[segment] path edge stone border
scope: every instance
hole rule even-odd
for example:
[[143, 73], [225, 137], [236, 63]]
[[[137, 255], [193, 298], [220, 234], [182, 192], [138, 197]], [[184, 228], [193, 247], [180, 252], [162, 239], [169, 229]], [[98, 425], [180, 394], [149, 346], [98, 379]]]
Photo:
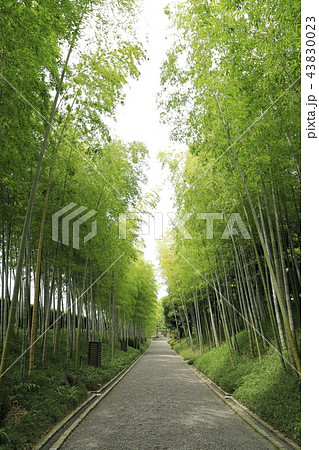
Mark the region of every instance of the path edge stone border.
[[288, 438], [279, 431], [266, 422], [255, 413], [251, 411], [244, 405], [239, 402], [232, 396], [226, 392], [213, 381], [192, 365], [188, 365], [186, 360], [171, 347], [172, 350], [180, 360], [186, 364], [189, 368], [200, 380], [232, 409], [237, 414], [256, 431], [272, 443], [276, 448], [283, 449], [288, 449], [279, 441], [283, 441], [290, 449], [301, 450], [300, 446]]
[[[44, 445], [69, 421], [88, 403], [91, 402], [94, 397], [97, 399], [82, 413], [80, 417], [73, 422], [66, 430], [51, 448], [53, 450], [59, 449], [67, 438], [82, 421], [86, 416], [102, 400], [131, 370], [134, 367], [150, 348], [150, 345], [145, 351], [132, 361], [132, 363], [120, 372], [97, 391], [91, 391], [91, 395], [81, 404], [63, 419], [32, 448], [34, 450], [41, 450]], [[101, 392], [106, 389], [106, 391], [102, 393]]]

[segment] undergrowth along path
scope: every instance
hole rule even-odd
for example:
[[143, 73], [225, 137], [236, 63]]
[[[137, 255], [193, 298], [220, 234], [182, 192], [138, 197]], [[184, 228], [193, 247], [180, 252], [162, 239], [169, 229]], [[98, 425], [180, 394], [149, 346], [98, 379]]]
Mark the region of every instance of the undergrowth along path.
[[254, 450], [275, 449], [274, 445], [259, 434], [229, 408], [222, 400], [212, 393], [174, 353], [165, 341], [154, 342], [143, 357], [130, 372], [96, 407], [81, 423], [68, 438], [62, 447], [64, 449], [140, 449], [241, 449]]

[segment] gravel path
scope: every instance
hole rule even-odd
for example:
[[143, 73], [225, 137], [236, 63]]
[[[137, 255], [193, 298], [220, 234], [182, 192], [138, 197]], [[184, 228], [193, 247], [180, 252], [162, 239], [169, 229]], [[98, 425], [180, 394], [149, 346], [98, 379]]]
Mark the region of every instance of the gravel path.
[[164, 340], [152, 343], [145, 355], [122, 380], [79, 425], [66, 441], [62, 448], [76, 450], [86, 449], [139, 450], [167, 449], [171, 450], [184, 449], [194, 450], [207, 449], [231, 449], [254, 450], [274, 449], [275, 447], [255, 431], [238, 416], [219, 398], [198, 379], [186, 364], [177, 357]]

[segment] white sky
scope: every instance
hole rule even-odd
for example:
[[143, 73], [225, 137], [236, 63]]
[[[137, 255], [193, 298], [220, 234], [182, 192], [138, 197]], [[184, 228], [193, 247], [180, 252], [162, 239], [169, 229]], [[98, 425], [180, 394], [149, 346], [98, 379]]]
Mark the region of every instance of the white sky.
[[[171, 196], [173, 191], [167, 180], [167, 175], [161, 169], [161, 165], [157, 158], [157, 154], [161, 151], [183, 147], [171, 142], [169, 138], [169, 127], [164, 125], [160, 124], [160, 113], [156, 105], [156, 97], [160, 89], [160, 68], [170, 44], [168, 25], [169, 21], [164, 12], [164, 7], [169, 3], [173, 3], [168, 0], [143, 0], [143, 12], [139, 21], [140, 38], [147, 51], [147, 60], [140, 68], [141, 75], [139, 80], [132, 80], [125, 90], [126, 96], [124, 105], [117, 108], [116, 115], [116, 122], [111, 125], [112, 135], [126, 142], [141, 141], [147, 146], [150, 154], [150, 169], [147, 174], [149, 179], [146, 191], [155, 190], [160, 194], [160, 201], [155, 211], [163, 213], [163, 229], [165, 230], [168, 221], [166, 213], [174, 211]], [[154, 235], [154, 224], [151, 219], [149, 230], [149, 235], [143, 234], [146, 246], [144, 250], [145, 258], [153, 263], [158, 270], [158, 257]], [[163, 284], [159, 290], [159, 299], [166, 294], [166, 288]], [[148, 37], [148, 42], [141, 39], [146, 33]]]

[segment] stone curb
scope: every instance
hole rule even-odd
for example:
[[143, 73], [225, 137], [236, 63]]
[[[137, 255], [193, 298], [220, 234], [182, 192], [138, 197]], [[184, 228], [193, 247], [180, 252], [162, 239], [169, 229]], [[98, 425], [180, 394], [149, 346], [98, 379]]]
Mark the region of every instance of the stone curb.
[[[92, 411], [95, 406], [122, 380], [139, 361], [145, 354], [148, 350], [150, 345], [145, 351], [134, 360], [129, 366], [124, 369], [111, 380], [109, 381], [97, 391], [94, 391], [94, 393], [80, 405], [55, 426], [41, 441], [32, 448], [34, 450], [40, 450], [61, 428], [77, 414], [79, 410], [86, 406], [87, 403], [91, 402], [94, 397], [98, 398], [82, 413], [80, 417], [73, 422], [50, 449], [55, 450], [60, 448], [66, 439], [82, 421], [88, 413]], [[108, 390], [102, 393], [100, 392], [106, 389]], [[107, 388], [110, 384], [111, 386]]]
[[[279, 431], [275, 429], [256, 414], [251, 411], [226, 392], [205, 375], [192, 365], [188, 365], [189, 369], [211, 390], [239, 415], [244, 420], [256, 431], [262, 435], [273, 444], [276, 448], [283, 449], [288, 449], [301, 450], [300, 446], [285, 436]], [[183, 362], [187, 361], [173, 349], [172, 350], [179, 358]], [[282, 444], [283, 442], [287, 445], [286, 446]]]

